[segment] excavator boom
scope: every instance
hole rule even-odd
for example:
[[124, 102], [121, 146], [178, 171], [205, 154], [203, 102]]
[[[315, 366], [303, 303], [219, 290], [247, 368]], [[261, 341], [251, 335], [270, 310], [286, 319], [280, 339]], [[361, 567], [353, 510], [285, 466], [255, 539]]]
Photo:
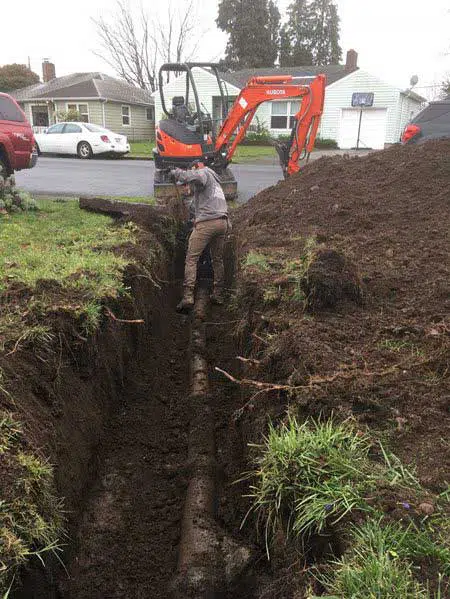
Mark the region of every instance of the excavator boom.
[[300, 99], [300, 107], [294, 118], [294, 124], [289, 145], [279, 143], [276, 145], [284, 175], [288, 176], [300, 170], [299, 162], [303, 153], [309, 155], [313, 148], [323, 110], [326, 80], [323, 74], [316, 76], [309, 84], [297, 83], [292, 76], [261, 76], [251, 78], [241, 91], [223, 124], [215, 142], [215, 150], [223, 156], [226, 150], [226, 161], [230, 162], [238, 145], [243, 139], [259, 106], [264, 102], [285, 99]]

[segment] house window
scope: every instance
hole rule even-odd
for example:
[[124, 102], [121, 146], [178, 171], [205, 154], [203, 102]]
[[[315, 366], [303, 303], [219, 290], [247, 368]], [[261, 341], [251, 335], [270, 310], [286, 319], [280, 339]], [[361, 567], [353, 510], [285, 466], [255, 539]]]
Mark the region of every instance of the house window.
[[125, 105], [123, 106], [122, 107], [122, 125], [125, 126], [129, 126], [130, 124], [130, 107]]
[[277, 102], [279, 101], [271, 103], [271, 129], [285, 129], [287, 130], [292, 128], [294, 124], [294, 117], [300, 107], [300, 101], [294, 101], [290, 102], [286, 101]]
[[89, 115], [88, 104], [86, 103], [77, 104], [75, 103], [68, 103], [67, 106], [67, 111], [71, 111], [78, 112], [80, 117], [80, 121], [83, 122], [89, 122]]
[[148, 121], [154, 121], [155, 114], [154, 113], [154, 108], [153, 106], [146, 108], [146, 117]]

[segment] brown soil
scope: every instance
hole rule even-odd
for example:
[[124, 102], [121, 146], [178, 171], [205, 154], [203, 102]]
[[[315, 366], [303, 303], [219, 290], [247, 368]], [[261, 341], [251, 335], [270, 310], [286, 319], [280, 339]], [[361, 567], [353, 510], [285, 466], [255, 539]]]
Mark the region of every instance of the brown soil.
[[186, 459], [186, 401], [188, 390], [188, 364], [186, 353], [188, 342], [188, 327], [174, 314], [174, 304], [166, 299], [164, 305], [152, 306], [154, 311], [150, 334], [151, 342], [141, 351], [125, 382], [125, 392], [120, 408], [109, 425], [98, 456], [101, 466], [78, 530], [75, 550], [69, 565], [69, 579], [62, 578], [61, 593], [64, 598], [81, 599], [130, 597], [146, 599], [168, 597], [168, 585], [176, 570], [176, 558], [184, 496], [186, 471], [184, 467]]
[[[235, 340], [247, 362], [219, 360], [223, 368], [239, 378], [291, 385], [290, 392], [275, 390], [263, 393], [247, 382], [234, 396], [229, 393], [228, 409], [235, 415], [221, 433], [223, 453], [228, 456], [229, 482], [235, 481], [246, 467], [246, 442], [260, 442], [269, 418], [276, 420], [284, 416], [287, 408], [300, 418], [333, 415], [339, 419], [351, 417], [378, 436], [406, 463], [416, 468], [421, 482], [432, 494], [444, 491], [450, 470], [449, 367], [449, 261], [450, 141], [440, 141], [414, 147], [396, 147], [361, 158], [340, 157], [322, 158], [288, 180], [262, 192], [235, 213], [234, 228], [242, 261], [250, 250], [266, 257], [262, 265], [244, 266], [237, 277], [237, 309], [234, 327]], [[268, 598], [301, 596], [303, 560], [282, 551], [282, 559], [259, 568], [260, 595]], [[244, 490], [237, 485], [226, 489], [221, 513], [228, 526], [236, 526], [249, 505], [238, 496]], [[395, 518], [399, 509], [392, 510], [386, 497], [386, 509]], [[316, 558], [322, 550], [314, 548]]]
[[[441, 489], [450, 467], [448, 403], [448, 355], [449, 260], [450, 144], [448, 140], [407, 147], [396, 146], [363, 158], [336, 157], [323, 158], [306, 167], [302, 173], [260, 193], [241, 209], [236, 220], [242, 253], [252, 250], [266, 254], [271, 271], [246, 270], [240, 277], [242, 302], [251, 307], [250, 321], [252, 330], [260, 339], [253, 337], [249, 349], [253, 356], [263, 361], [258, 368], [253, 366], [247, 374], [276, 382], [286, 382], [299, 387], [298, 400], [305, 412], [352, 414], [367, 424], [391, 430], [393, 448], [408, 462], [416, 461], [423, 483], [435, 490]], [[358, 296], [338, 295], [331, 310], [329, 302], [307, 315], [304, 301], [291, 299], [289, 283], [279, 279], [285, 264], [305, 257], [305, 241], [312, 236], [315, 242], [315, 253], [336, 252], [353, 265], [361, 281], [362, 305]], [[262, 291], [271, 286], [282, 292], [265, 302]], [[316, 270], [327, 292], [329, 279]], [[268, 410], [273, 403], [265, 398], [261, 401]], [[268, 346], [262, 339], [274, 334]]]

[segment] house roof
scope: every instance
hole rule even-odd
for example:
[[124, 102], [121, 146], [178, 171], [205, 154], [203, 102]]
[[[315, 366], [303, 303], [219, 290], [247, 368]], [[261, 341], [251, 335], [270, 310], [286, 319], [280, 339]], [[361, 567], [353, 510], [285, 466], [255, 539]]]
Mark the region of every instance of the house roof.
[[274, 75], [291, 75], [294, 77], [313, 77], [321, 73], [325, 74], [327, 78], [327, 86], [350, 74], [345, 65], [329, 65], [327, 66], [310, 66], [262, 68], [252, 69], [245, 69], [237, 71], [221, 73], [221, 77], [228, 83], [240, 89], [244, 87], [249, 79], [254, 76], [265, 75], [269, 76]]
[[103, 99], [130, 104], [150, 105], [154, 102], [149, 91], [131, 85], [124, 81], [99, 72], [90, 72], [86, 73], [77, 73], [53, 79], [45, 83], [39, 83], [17, 90], [12, 93], [16, 100], [20, 101], [58, 99]]

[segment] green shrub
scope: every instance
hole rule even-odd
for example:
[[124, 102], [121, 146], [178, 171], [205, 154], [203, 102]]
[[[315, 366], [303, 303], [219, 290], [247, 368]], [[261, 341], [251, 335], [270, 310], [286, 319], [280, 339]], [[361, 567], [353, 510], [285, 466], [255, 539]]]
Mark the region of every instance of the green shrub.
[[19, 191], [15, 186], [15, 180], [13, 176], [6, 179], [0, 176], [0, 215], [9, 212], [13, 213], [13, 212], [37, 210], [37, 206], [35, 200], [27, 192]]
[[[317, 137], [315, 141], [314, 147], [317, 149], [337, 149], [338, 145], [336, 141], [332, 139], [326, 138], [321, 138]], [[278, 141], [285, 143], [289, 143], [291, 138], [290, 134], [282, 134], [277, 137]]]
[[59, 122], [78, 122], [82, 121], [82, 118], [80, 113], [76, 110], [70, 109], [72, 110], [63, 111], [59, 111], [57, 114], [57, 118]]
[[315, 143], [315, 148], [320, 149], [337, 149], [338, 145], [336, 141], [332, 139], [326, 138], [316, 138]]
[[272, 140], [270, 132], [265, 123], [261, 121], [257, 116], [254, 123], [250, 126], [245, 138], [240, 144], [247, 145], [272, 145]]

